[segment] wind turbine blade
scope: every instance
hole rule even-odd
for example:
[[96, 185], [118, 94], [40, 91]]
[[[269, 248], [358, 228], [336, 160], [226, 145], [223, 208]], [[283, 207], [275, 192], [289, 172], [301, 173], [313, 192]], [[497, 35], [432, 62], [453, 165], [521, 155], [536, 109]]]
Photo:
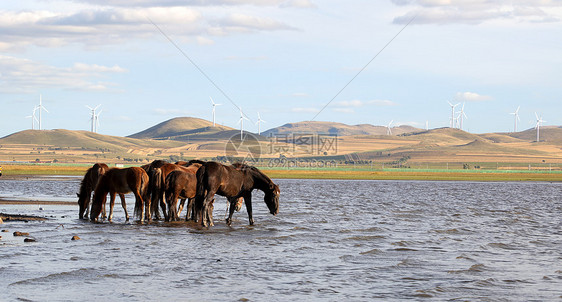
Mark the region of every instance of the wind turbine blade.
[[515, 112], [515, 114], [518, 114], [518, 112], [520, 108], [520, 106], [518, 106]]
[[84, 106], [86, 107], [90, 110], [96, 110], [87, 105]]
[[212, 105], [216, 105], [211, 96], [210, 98], [210, 102], [211, 100]]

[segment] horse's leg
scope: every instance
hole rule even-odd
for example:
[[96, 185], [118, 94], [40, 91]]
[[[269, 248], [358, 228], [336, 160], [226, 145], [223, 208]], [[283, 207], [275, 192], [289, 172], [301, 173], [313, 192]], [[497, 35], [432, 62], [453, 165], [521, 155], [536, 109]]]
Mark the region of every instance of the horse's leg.
[[[186, 200], [185, 198], [182, 198], [180, 201], [178, 208], [177, 214], [175, 219], [178, 220], [181, 215], [181, 213], [183, 210]], [[188, 203], [188, 207], [189, 209], [189, 205]], [[188, 215], [187, 213], [186, 215]]]
[[[194, 198], [189, 198], [188, 201], [187, 206], [186, 217], [186, 221], [190, 220], [194, 220], [195, 218], [194, 202]], [[185, 200], [182, 200], [182, 204], [180, 204], [180, 208], [185, 202]], [[181, 212], [180, 213], [181, 215]]]
[[123, 208], [125, 213], [126, 221], [129, 221], [129, 214], [128, 214], [126, 205], [125, 198], [124, 194], [119, 194], [121, 200], [121, 204]]
[[178, 194], [179, 193], [175, 192], [166, 197], [167, 205], [168, 209], [168, 213], [166, 217], [165, 218], [166, 221], [173, 221], [177, 220], [176, 218], [177, 214], [175, 210], [176, 210], [176, 202], [178, 198]]
[[254, 225], [254, 221], [253, 217], [252, 212], [251, 195], [252, 196], [251, 192], [249, 192], [244, 195], [244, 199], [248, 215], [249, 219], [249, 223], [250, 225]]
[[236, 204], [238, 200], [238, 198], [228, 198], [228, 200], [230, 204], [229, 211], [229, 215], [227, 219], [226, 218], [226, 223], [229, 227], [230, 226], [232, 221], [232, 217], [236, 209]]
[[164, 216], [165, 221], [169, 221], [170, 219], [169, 215], [166, 213], [168, 213], [166, 207], [167, 206], [165, 200], [165, 193], [163, 189], [160, 194], [159, 201], [160, 199], [160, 206]]
[[112, 221], [113, 216], [113, 212], [115, 200], [116, 194], [115, 192], [110, 192], [110, 211], [108, 219], [108, 221]]
[[[88, 196], [84, 202], [85, 212], [84, 216], [83, 217], [88, 217], [89, 215], [91, 204], [91, 191], [90, 193], [89, 191]], [[81, 217], [80, 217], [81, 220], [83, 218]]]
[[203, 227], [212, 226], [213, 224], [211, 220], [209, 219], [209, 215], [208, 213], [210, 209], [211, 204], [213, 200], [214, 194], [215, 193], [210, 190], [208, 190], [203, 203], [201, 213], [201, 222]]

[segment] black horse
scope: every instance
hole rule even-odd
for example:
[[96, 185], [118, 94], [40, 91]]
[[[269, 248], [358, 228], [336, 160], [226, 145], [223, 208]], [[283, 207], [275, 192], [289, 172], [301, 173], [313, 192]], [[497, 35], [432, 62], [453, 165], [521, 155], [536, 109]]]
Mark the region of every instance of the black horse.
[[237, 164], [230, 166], [225, 165], [215, 162], [207, 162], [201, 166], [197, 172], [197, 182], [196, 205], [202, 211], [198, 211], [201, 216], [201, 222], [203, 226], [213, 225], [212, 217], [210, 220], [207, 213], [211, 208], [215, 194], [227, 197], [230, 202], [230, 207], [229, 216], [226, 222], [229, 226], [231, 224], [232, 216], [236, 208], [235, 204], [239, 197], [243, 196], [248, 214], [250, 226], [254, 224], [252, 213], [251, 197], [253, 189], [258, 189], [264, 192], [264, 201], [268, 207], [270, 213], [274, 215], [278, 214], [279, 208], [278, 204], [280, 192], [279, 188], [270, 178], [254, 167], [243, 164]]

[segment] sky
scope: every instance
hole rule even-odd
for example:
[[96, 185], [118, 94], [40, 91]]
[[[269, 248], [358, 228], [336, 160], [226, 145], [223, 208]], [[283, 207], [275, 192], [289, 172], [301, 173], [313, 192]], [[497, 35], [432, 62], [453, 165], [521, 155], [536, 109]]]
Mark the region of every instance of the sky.
[[257, 132], [258, 111], [263, 120], [262, 131], [288, 123], [313, 120], [338, 122], [347, 124], [400, 125], [435, 128], [450, 126], [451, 107], [448, 103], [464, 105], [463, 129], [472, 133], [509, 132], [514, 131], [514, 113], [519, 106], [518, 131], [534, 127], [537, 113], [548, 125], [562, 125], [562, 0], [351, 0], [347, 1], [327, 0], [115, 0], [22, 0], [1, 2], [0, 11], [0, 137], [32, 128], [32, 114], [41, 97], [44, 108], [41, 119], [42, 129], [91, 130], [91, 107], [99, 106], [99, 134], [128, 136], [172, 118], [188, 116], [212, 120], [211, 96], [216, 103], [216, 122], [239, 129], [240, 108], [250, 121], [244, 123], [245, 130]]

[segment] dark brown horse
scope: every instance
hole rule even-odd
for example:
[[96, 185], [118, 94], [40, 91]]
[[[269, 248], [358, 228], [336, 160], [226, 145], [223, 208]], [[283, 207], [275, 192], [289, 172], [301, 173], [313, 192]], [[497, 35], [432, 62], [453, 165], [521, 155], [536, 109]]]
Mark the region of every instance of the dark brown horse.
[[[95, 189], [98, 182], [101, 177], [109, 168], [106, 164], [102, 163], [95, 163], [92, 167], [88, 169], [84, 177], [81, 182], [80, 186], [79, 193], [77, 193], [78, 198], [79, 212], [79, 219], [83, 219], [88, 217], [89, 215], [91, 199], [91, 194]], [[103, 216], [105, 219], [105, 209], [103, 209]], [[120, 194], [120, 198], [124, 198], [124, 195]]]
[[[117, 168], [110, 169], [101, 177], [95, 190], [90, 216], [91, 221], [95, 221], [99, 215], [102, 209], [102, 205], [105, 205], [107, 194], [110, 193], [110, 209], [109, 220], [112, 221], [114, 203], [116, 193], [125, 194], [131, 192], [135, 195], [135, 215], [143, 222], [145, 217], [145, 203], [147, 192], [149, 179], [147, 173], [141, 168], [135, 167], [121, 169]], [[124, 198], [123, 197], [122, 204], [125, 211], [126, 219], [129, 220], [129, 216], [127, 212]]]
[[[185, 221], [192, 220], [197, 220], [198, 215], [197, 214], [194, 207], [194, 200], [196, 196], [197, 182], [196, 174], [179, 170], [170, 172], [167, 176], [165, 183], [166, 183], [165, 196], [168, 209], [168, 215], [171, 220], [178, 220], [186, 200], [188, 200], [188, 203], [186, 217]], [[238, 198], [236, 202], [234, 202], [236, 211], [240, 210], [244, 198]], [[176, 208], [177, 199], [182, 199], [179, 208]], [[209, 212], [210, 219], [212, 220], [212, 212]]]
[[[195, 174], [201, 165], [199, 162], [190, 162], [188, 166], [181, 166], [174, 164], [168, 164], [164, 165], [158, 169], [155, 169], [157, 174], [161, 177], [159, 181], [155, 182], [156, 186], [155, 191], [158, 195], [158, 199], [160, 202], [160, 206], [164, 214], [166, 221], [178, 219], [178, 214], [176, 206], [177, 202], [177, 198], [173, 199], [165, 198], [166, 189], [167, 177], [171, 172], [176, 171], [182, 171], [191, 174], [195, 177]], [[194, 181], [190, 181], [194, 184], [196, 184], [196, 180], [194, 177]], [[185, 201], [184, 199], [182, 202], [182, 208]], [[168, 211], [166, 213], [166, 206], [168, 207]], [[194, 193], [191, 198], [195, 197]], [[169, 201], [168, 205], [165, 201]], [[189, 209], [189, 202], [188, 207]]]
[[160, 219], [160, 216], [157, 205], [158, 205], [158, 195], [156, 190], [160, 187], [159, 183], [161, 178], [159, 168], [164, 165], [169, 163], [163, 160], [155, 160], [149, 164], [141, 166], [147, 173], [149, 177], [149, 186], [147, 198], [150, 198], [150, 202], [156, 206], [150, 206], [151, 216], [156, 216], [156, 219]]
[[227, 197], [231, 203], [230, 206], [229, 216], [226, 222], [229, 226], [232, 220], [232, 216], [235, 210], [235, 203], [239, 197], [243, 197], [246, 205], [250, 225], [254, 224], [252, 212], [251, 196], [253, 189], [258, 189], [264, 192], [264, 201], [268, 207], [270, 213], [274, 215], [278, 214], [278, 204], [280, 192], [279, 187], [268, 177], [257, 168], [242, 164], [237, 164], [232, 166], [228, 166], [215, 162], [207, 162], [198, 169], [197, 176], [198, 187], [197, 185], [196, 207], [201, 208], [201, 222], [203, 226], [213, 225], [212, 219], [208, 219], [208, 212], [213, 202], [215, 193]]

